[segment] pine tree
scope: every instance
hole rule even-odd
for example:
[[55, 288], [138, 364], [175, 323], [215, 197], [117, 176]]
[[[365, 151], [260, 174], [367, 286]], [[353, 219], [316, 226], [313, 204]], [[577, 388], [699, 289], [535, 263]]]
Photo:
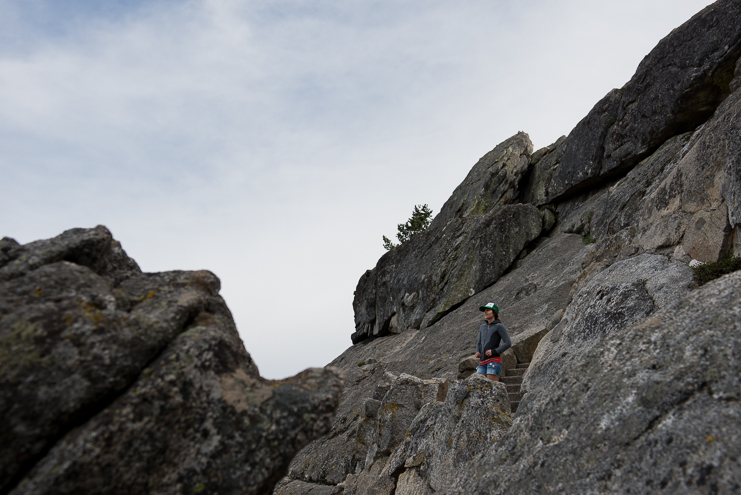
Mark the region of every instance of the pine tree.
[[427, 229], [431, 221], [432, 211], [427, 204], [422, 205], [415, 205], [412, 215], [408, 221], [404, 224], [398, 224], [398, 229], [397, 238], [400, 244], [395, 244], [384, 235], [383, 238], [383, 247], [387, 250], [391, 250], [397, 247]]

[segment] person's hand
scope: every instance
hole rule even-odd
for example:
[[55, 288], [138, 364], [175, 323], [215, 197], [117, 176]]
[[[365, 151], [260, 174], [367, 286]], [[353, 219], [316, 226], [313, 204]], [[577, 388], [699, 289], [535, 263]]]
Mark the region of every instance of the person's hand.
[[481, 356], [480, 352], [476, 352], [475, 356], [476, 358], [480, 358]]
[[491, 350], [487, 350], [485, 353], [485, 354], [487, 357], [491, 356]]

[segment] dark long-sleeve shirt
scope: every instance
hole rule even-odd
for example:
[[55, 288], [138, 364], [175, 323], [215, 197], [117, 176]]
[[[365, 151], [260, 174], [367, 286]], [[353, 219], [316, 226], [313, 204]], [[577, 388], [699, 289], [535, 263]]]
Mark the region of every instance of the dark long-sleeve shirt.
[[[486, 320], [479, 328], [479, 337], [477, 342], [476, 351], [481, 353], [480, 364], [485, 364], [492, 361], [497, 362], [502, 362], [498, 356], [511, 347], [511, 341], [506, 329], [498, 319], [493, 322], [489, 324]], [[490, 349], [496, 351], [497, 356], [485, 356], [485, 352]]]

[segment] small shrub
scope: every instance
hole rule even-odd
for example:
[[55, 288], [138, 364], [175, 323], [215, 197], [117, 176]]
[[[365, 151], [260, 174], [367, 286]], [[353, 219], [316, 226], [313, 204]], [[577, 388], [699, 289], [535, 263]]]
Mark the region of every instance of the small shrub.
[[589, 234], [586, 234], [582, 239], [583, 243], [586, 245], [592, 244], [592, 243], [596, 242], [596, 239]]
[[427, 229], [431, 222], [433, 212], [426, 203], [423, 205], [415, 205], [413, 211], [412, 215], [408, 221], [404, 224], [398, 224], [398, 229], [397, 238], [400, 244], [395, 244], [385, 236], [382, 236], [383, 240], [383, 247], [388, 251], [392, 250]]
[[716, 262], [712, 263], [706, 263], [692, 268], [694, 273], [694, 277], [699, 286], [703, 285], [708, 282], [718, 278], [724, 275], [741, 269], [741, 257], [735, 256], [727, 256]]
[[360, 367], [361, 367], [365, 365], [366, 364], [365, 361], [361, 361], [356, 364]]

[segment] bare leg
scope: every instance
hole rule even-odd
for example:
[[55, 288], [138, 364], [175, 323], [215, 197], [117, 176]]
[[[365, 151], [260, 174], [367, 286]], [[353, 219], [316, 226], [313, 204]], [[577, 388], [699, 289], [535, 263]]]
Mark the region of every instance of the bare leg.
[[487, 374], [486, 376], [489, 380], [494, 381], [498, 381], [500, 380], [499, 376], [491, 374]]

